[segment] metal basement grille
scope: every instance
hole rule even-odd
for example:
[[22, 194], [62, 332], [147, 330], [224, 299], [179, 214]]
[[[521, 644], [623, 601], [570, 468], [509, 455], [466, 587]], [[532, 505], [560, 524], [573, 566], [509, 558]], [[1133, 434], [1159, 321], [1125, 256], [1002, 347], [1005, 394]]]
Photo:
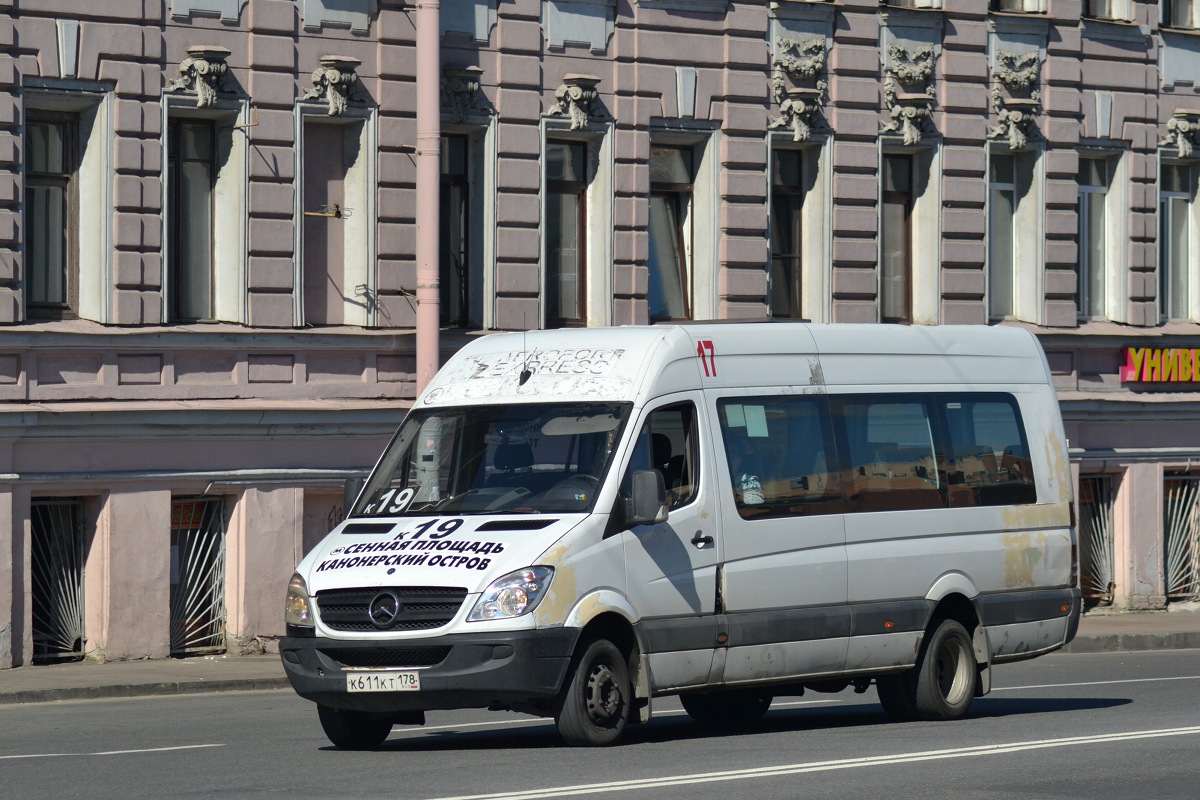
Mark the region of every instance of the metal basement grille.
[[[338, 631], [405, 631], [433, 629], [448, 624], [461, 606], [467, 594], [466, 588], [426, 587], [369, 587], [371, 588], [327, 590], [316, 593], [316, 601], [319, 615], [325, 625]], [[368, 607], [376, 596], [385, 591], [392, 591], [399, 597], [402, 609], [391, 625], [385, 628], [378, 628], [370, 621]]]
[[83, 505], [79, 499], [34, 499], [32, 503], [31, 560], [33, 661], [38, 664], [66, 660], [76, 660], [83, 657], [83, 576], [84, 554]]
[[322, 653], [342, 665], [348, 667], [426, 667], [435, 665], [443, 661], [449, 653], [450, 647], [431, 648], [385, 649], [321, 649]]

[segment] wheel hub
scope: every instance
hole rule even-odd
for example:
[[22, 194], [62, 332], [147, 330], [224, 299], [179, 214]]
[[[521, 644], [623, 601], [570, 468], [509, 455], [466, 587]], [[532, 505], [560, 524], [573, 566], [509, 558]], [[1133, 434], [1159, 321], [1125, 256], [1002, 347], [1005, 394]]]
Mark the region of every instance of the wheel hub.
[[587, 685], [587, 707], [589, 716], [595, 723], [607, 723], [618, 715], [623, 701], [620, 688], [610, 668], [606, 665], [596, 665], [589, 675]]

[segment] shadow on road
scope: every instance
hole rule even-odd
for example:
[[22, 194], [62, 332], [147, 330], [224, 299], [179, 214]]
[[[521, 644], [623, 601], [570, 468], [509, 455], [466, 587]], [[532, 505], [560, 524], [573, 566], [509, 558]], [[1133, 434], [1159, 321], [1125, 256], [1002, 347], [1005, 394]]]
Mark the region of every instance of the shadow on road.
[[[863, 703], [852, 706], [813, 708], [785, 708], [773, 710], [753, 726], [737, 729], [722, 729], [701, 725], [685, 715], [659, 716], [646, 725], [629, 726], [617, 747], [669, 742], [845, 728], [954, 724], [942, 722], [899, 723], [892, 720], [875, 703]], [[430, 752], [472, 750], [515, 750], [568, 748], [559, 737], [551, 720], [537, 721], [531, 719], [516, 725], [478, 730], [443, 730], [424, 733], [418, 728], [396, 728], [392, 737], [375, 752]], [[1116, 708], [1133, 702], [1128, 698], [1073, 698], [1033, 699], [1005, 697], [976, 699], [966, 720]], [[336, 751], [332, 746], [321, 750]]]

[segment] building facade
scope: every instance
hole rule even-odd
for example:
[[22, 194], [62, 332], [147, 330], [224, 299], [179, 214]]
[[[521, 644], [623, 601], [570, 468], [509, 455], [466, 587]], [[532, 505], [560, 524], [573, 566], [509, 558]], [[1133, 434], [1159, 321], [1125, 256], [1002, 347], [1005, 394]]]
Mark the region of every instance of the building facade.
[[440, 4], [440, 186], [417, 183], [417, 3], [382, 0], [0, 0], [0, 445], [0, 668], [80, 656], [120, 659], [266, 649], [282, 632], [280, 602], [294, 563], [342, 515], [342, 482], [369, 466], [415, 395], [417, 208], [437, 201], [442, 356], [486, 330], [768, 317], [821, 322], [1024, 325], [1040, 336], [1060, 392], [1078, 482], [1083, 578], [1090, 603], [1149, 609], [1200, 595], [1197, 489], [1200, 482], [1200, 205], [1200, 7], [1178, 0], [443, 0]]

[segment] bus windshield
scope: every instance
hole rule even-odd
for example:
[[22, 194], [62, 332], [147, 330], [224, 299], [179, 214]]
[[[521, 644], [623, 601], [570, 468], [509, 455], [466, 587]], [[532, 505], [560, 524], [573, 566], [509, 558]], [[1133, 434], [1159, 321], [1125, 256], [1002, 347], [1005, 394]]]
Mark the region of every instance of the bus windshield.
[[359, 517], [446, 514], [551, 513], [590, 512], [630, 412], [631, 403], [589, 403], [504, 405], [442, 408], [414, 411], [407, 417], [369, 479], [350, 516]]

